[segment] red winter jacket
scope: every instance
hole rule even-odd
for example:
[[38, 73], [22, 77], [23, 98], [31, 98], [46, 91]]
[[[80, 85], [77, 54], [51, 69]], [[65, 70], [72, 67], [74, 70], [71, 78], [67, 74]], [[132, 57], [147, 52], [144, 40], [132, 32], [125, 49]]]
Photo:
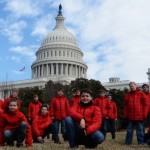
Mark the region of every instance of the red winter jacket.
[[115, 102], [111, 101], [109, 103], [108, 118], [111, 119], [117, 119], [117, 107]]
[[70, 107], [71, 106], [75, 104], [79, 104], [80, 102], [80, 95], [76, 95], [71, 99], [70, 103]]
[[150, 93], [148, 92], [145, 93], [145, 94], [147, 98], [149, 107], [149, 111], [148, 111], [150, 114]]
[[4, 110], [6, 110], [8, 108], [11, 97], [12, 98], [16, 99], [18, 101], [18, 105], [20, 111], [21, 107], [22, 99], [21, 101], [19, 97], [13, 97], [11, 94], [9, 97], [4, 100]]
[[68, 116], [70, 107], [68, 101], [65, 97], [58, 96], [54, 98], [53, 98], [50, 103], [50, 111], [51, 117], [54, 117], [54, 120], [62, 120], [66, 118]]
[[38, 114], [40, 110], [42, 105], [41, 102], [38, 101], [36, 102], [33, 101], [29, 103], [28, 112], [28, 118], [32, 118], [33, 119], [37, 114], [38, 116]]
[[3, 109], [4, 109], [4, 101], [2, 100], [0, 100], [0, 108]]
[[77, 105], [73, 105], [70, 109], [70, 117], [71, 117], [79, 123], [80, 123], [81, 119], [85, 118], [85, 128], [87, 135], [91, 134], [100, 129], [102, 121], [102, 117], [100, 109], [96, 106], [93, 106], [91, 102], [91, 104], [87, 106], [85, 105], [81, 102], [81, 103]]
[[102, 117], [103, 118], [107, 118], [108, 116], [109, 102], [109, 101], [106, 97], [100, 96], [94, 100], [93, 105], [97, 106], [101, 109]]
[[1, 124], [0, 122], [0, 146], [4, 146], [3, 132], [6, 130], [11, 130], [15, 129], [19, 126], [22, 121], [23, 123], [23, 121], [27, 123], [26, 142], [25, 140], [26, 146], [30, 147], [31, 145], [32, 147], [32, 139], [31, 128], [29, 124], [28, 125], [27, 120], [23, 113], [22, 113], [18, 110], [17, 110], [13, 112], [11, 111], [6, 112], [8, 113], [3, 113], [0, 120]]
[[125, 95], [124, 104], [124, 117], [130, 120], [137, 120], [144, 121], [147, 117], [148, 109], [149, 105], [148, 107], [148, 102], [146, 96], [143, 92], [139, 90], [134, 90], [136, 91], [132, 91], [128, 92], [126, 96]]
[[48, 113], [45, 115], [40, 114], [34, 117], [36, 118], [33, 119], [32, 128], [33, 138], [37, 138], [39, 136], [43, 136], [45, 134], [45, 130], [49, 127], [50, 124], [52, 124], [52, 121]]

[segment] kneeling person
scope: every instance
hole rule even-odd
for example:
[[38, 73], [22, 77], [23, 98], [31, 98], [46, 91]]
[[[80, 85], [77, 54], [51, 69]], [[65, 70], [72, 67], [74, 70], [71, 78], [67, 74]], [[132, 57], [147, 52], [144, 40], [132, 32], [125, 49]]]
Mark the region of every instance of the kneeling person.
[[104, 140], [104, 136], [99, 130], [101, 126], [102, 121], [102, 117], [100, 109], [96, 106], [93, 106], [92, 103], [92, 94], [90, 90], [89, 89], [85, 89], [81, 91], [80, 97], [80, 103], [77, 105], [73, 105], [70, 110], [70, 117], [67, 117], [65, 120], [66, 124], [66, 128], [67, 136], [69, 140], [69, 144], [71, 148], [77, 147], [79, 145], [85, 145], [86, 148], [92, 148], [97, 147], [97, 145], [102, 143]]
[[8, 104], [8, 110], [3, 113], [0, 119], [0, 146], [4, 146], [6, 142], [8, 146], [14, 146], [14, 141], [17, 141], [17, 147], [22, 147], [23, 145], [24, 139], [27, 147], [33, 146], [32, 145], [32, 137], [30, 125], [28, 123], [26, 118], [23, 113], [22, 114], [19, 110], [19, 106], [18, 101], [14, 99], [10, 99], [9, 103]]

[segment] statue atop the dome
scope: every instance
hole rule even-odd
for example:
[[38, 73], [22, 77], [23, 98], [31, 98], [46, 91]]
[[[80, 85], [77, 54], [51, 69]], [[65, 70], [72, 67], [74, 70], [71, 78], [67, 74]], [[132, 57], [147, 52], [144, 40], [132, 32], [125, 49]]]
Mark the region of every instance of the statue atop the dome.
[[58, 15], [62, 15], [62, 5], [60, 3], [59, 8], [59, 10]]

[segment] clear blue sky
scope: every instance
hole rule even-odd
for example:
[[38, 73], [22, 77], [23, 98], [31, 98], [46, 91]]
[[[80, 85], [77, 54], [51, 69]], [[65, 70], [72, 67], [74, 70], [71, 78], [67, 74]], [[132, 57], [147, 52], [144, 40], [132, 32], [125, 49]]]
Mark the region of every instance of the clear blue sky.
[[[35, 53], [40, 46], [43, 39], [55, 26], [55, 18], [58, 12], [58, 7], [61, 2], [62, 6], [62, 11], [65, 18], [65, 26], [75, 37], [79, 46], [84, 54], [84, 61], [88, 66], [88, 78], [99, 80], [102, 82], [107, 82], [110, 77], [120, 77], [121, 80], [129, 80], [137, 82], [146, 82], [148, 81], [146, 73], [150, 65], [150, 21], [149, 17], [150, 11], [149, 7], [150, 5], [150, 0], [93, 0], [54, 0], [0, 0], [0, 73], [0, 82], [5, 81], [11, 81], [29, 79], [31, 78], [31, 65], [35, 59]], [[25, 71], [18, 71], [24, 67], [25, 65]]]

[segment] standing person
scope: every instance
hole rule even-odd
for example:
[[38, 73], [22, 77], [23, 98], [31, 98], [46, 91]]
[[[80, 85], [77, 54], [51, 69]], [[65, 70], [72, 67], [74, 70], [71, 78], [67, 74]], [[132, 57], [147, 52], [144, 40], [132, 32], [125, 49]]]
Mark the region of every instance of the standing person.
[[99, 97], [94, 100], [93, 105], [98, 106], [100, 108], [102, 115], [102, 125], [100, 129], [100, 130], [103, 134], [105, 137], [106, 139], [107, 125], [108, 113], [109, 105], [109, 101], [107, 97], [106, 96], [105, 97], [106, 93], [104, 89], [100, 89], [99, 93]]
[[74, 105], [75, 104], [79, 104], [80, 100], [80, 89], [78, 88], [76, 88], [74, 92], [74, 97], [72, 98], [70, 102], [70, 106]]
[[116, 127], [115, 126], [117, 118], [117, 108], [116, 104], [112, 99], [112, 95], [110, 94], [107, 96], [110, 101], [109, 105], [108, 116], [108, 123], [109, 129], [111, 133], [112, 137], [112, 139], [116, 139], [115, 138]]
[[27, 121], [27, 120], [24, 115], [24, 114], [19, 111], [19, 102], [15, 99], [10, 99], [8, 106], [8, 110], [2, 114], [0, 121], [0, 146], [4, 146], [6, 142], [8, 146], [14, 146], [14, 141], [18, 141], [17, 142], [16, 146], [18, 147], [22, 147], [23, 145], [24, 140], [26, 140], [25, 142], [27, 147], [31, 147], [32, 145], [32, 139], [31, 128]]
[[39, 102], [39, 98], [38, 95], [34, 95], [34, 99], [29, 103], [28, 112], [28, 120], [31, 125], [32, 123], [32, 122], [35, 116], [38, 115], [38, 114], [40, 110], [42, 105], [40, 101]]
[[13, 89], [12, 92], [12, 94], [4, 100], [4, 110], [8, 111], [6, 110], [8, 110], [8, 106], [10, 101], [11, 98], [12, 100], [12, 98], [17, 100], [18, 102], [18, 106], [20, 110], [21, 108], [22, 100], [18, 97], [19, 93], [19, 90], [17, 89]]
[[69, 144], [71, 148], [75, 148], [79, 146], [77, 145], [85, 145], [86, 148], [93, 148], [97, 147], [97, 145], [102, 143], [104, 140], [104, 136], [99, 130], [100, 127], [102, 122], [102, 117], [100, 109], [96, 106], [93, 106], [92, 97], [92, 92], [88, 89], [83, 89], [81, 92], [80, 97], [81, 95], [80, 103], [76, 105], [73, 105], [70, 109], [70, 116], [68, 116], [65, 120], [66, 122], [67, 136], [69, 140]]
[[[52, 120], [48, 113], [49, 109], [47, 104], [43, 104], [41, 107], [40, 111], [39, 111], [38, 115], [35, 116], [32, 123], [32, 129], [33, 141], [35, 142], [42, 143], [40, 144], [44, 143], [44, 138], [47, 134], [48, 131], [49, 133], [49, 131], [53, 133], [54, 131], [56, 134], [56, 131], [53, 126], [52, 124]], [[59, 139], [55, 139], [58, 137], [53, 137], [54, 141], [56, 141]]]
[[65, 119], [69, 114], [69, 110], [70, 108], [68, 100], [64, 97], [64, 93], [62, 89], [59, 89], [56, 94], [56, 97], [53, 98], [50, 103], [50, 113], [51, 117], [54, 122], [55, 126], [57, 130], [57, 132], [55, 136], [55, 138], [56, 136], [58, 140], [53, 142], [56, 142], [54, 143], [61, 144], [61, 142], [60, 142], [58, 134], [59, 134], [59, 128], [61, 123], [61, 131], [63, 135], [64, 141], [68, 140], [67, 139], [66, 134]]
[[124, 118], [128, 119], [128, 124], [126, 137], [125, 142], [127, 144], [131, 144], [132, 142], [133, 136], [133, 132], [135, 126], [136, 128], [137, 138], [138, 144], [144, 144], [144, 136], [143, 127], [144, 121], [147, 117], [148, 109], [148, 102], [146, 96], [142, 91], [138, 89], [136, 83], [134, 82], [130, 82], [129, 84], [130, 90], [126, 95], [124, 101]]
[[150, 125], [150, 98], [149, 85], [147, 84], [143, 84], [142, 87], [142, 89], [146, 96], [148, 100], [149, 108], [147, 119], [149, 127]]

